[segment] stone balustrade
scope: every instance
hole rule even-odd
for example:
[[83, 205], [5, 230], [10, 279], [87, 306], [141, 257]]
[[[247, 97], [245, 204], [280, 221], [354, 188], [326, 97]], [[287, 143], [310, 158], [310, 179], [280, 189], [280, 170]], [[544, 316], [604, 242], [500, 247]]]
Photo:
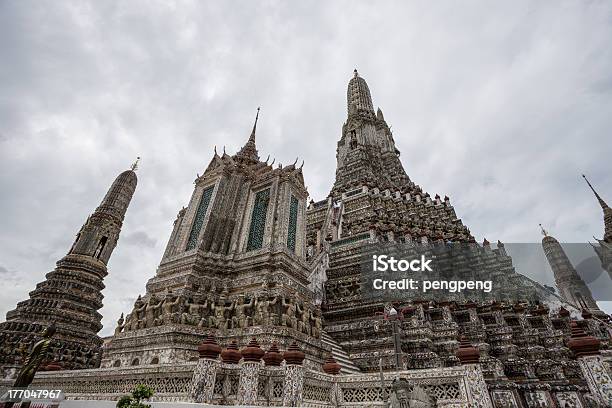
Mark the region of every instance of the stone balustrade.
[[[296, 371], [303, 367], [296, 365], [266, 366], [262, 363], [257, 373], [256, 404], [266, 406], [282, 406], [288, 377], [303, 381], [295, 388], [301, 390], [289, 406], [332, 407], [383, 406], [394, 378], [400, 377], [412, 384], [421, 386], [426, 392], [436, 398], [440, 407], [452, 407], [469, 406], [491, 406], [476, 404], [474, 398], [487, 392], [483, 381], [479, 383], [470, 378], [469, 366], [390, 373], [384, 373], [384, 390], [381, 386], [381, 377], [377, 374], [333, 375], [305, 369], [302, 376], [289, 375], [288, 371]], [[67, 398], [73, 400], [115, 400], [128, 393], [138, 384], [145, 384], [156, 391], [152, 401], [189, 401], [193, 375], [196, 362], [174, 365], [142, 366], [117, 369], [81, 370], [37, 373], [33, 386], [63, 389]], [[250, 366], [241, 361], [238, 365], [218, 362], [212, 397], [207, 403], [225, 405], [237, 404], [241, 374]]]

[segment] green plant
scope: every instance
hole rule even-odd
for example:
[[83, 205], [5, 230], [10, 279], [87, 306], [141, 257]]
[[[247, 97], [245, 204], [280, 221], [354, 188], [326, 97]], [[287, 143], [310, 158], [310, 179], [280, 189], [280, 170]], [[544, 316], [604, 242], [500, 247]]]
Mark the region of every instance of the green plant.
[[131, 396], [127, 395], [120, 398], [116, 406], [118, 408], [149, 408], [152, 407], [148, 404], [141, 403], [142, 401], [150, 398], [154, 393], [153, 389], [143, 384], [139, 384], [132, 392]]

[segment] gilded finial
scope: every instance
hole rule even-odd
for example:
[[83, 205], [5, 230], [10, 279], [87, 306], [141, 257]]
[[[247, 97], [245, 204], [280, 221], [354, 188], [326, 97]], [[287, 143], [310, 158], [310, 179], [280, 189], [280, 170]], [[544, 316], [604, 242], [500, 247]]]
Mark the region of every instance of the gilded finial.
[[546, 237], [547, 235], [548, 237], [548, 232], [546, 231], [542, 225], [543, 224], [539, 224], [539, 227], [540, 225], [542, 235]]
[[138, 169], [138, 165], [140, 160], [140, 157], [137, 157], [136, 161], [132, 163], [131, 167], [130, 167], [132, 171], [136, 171]]

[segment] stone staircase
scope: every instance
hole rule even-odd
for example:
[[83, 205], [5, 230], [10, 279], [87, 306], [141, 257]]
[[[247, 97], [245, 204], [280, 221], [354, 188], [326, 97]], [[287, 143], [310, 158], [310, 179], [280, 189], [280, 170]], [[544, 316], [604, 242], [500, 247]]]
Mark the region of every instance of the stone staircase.
[[329, 334], [324, 331], [322, 331], [321, 339], [325, 345], [331, 347], [332, 355], [337, 362], [341, 367], [341, 374], [355, 374], [360, 373], [359, 369], [350, 359], [348, 355], [342, 348]]

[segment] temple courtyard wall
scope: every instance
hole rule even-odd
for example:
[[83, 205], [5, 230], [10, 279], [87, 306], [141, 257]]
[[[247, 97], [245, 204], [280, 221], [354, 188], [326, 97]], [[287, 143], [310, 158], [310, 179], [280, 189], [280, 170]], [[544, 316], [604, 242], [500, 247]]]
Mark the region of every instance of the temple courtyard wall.
[[[37, 374], [32, 386], [53, 389], [62, 389], [68, 401], [60, 406], [105, 407], [107, 402], [116, 400], [132, 391], [137, 384], [145, 384], [155, 390], [153, 402], [188, 402], [198, 399], [211, 405], [337, 407], [386, 406], [384, 402], [395, 378], [401, 378], [413, 385], [419, 385], [429, 394], [436, 397], [439, 407], [492, 407], [491, 401], [480, 368], [475, 364], [444, 368], [383, 373], [385, 390], [381, 386], [381, 374], [332, 375], [305, 369], [299, 365], [287, 365], [276, 367], [269, 367], [259, 363], [227, 364], [212, 360], [201, 360], [177, 365], [162, 365], [158, 366], [47, 372]], [[198, 375], [203, 372], [207, 374], [202, 382]]]
[[[436, 400], [438, 408], [481, 407], [586, 407], [585, 394], [599, 394], [602, 402], [610, 397], [610, 385], [589, 383], [588, 386], [558, 387], [543, 383], [518, 383], [510, 381], [485, 381], [479, 364], [466, 364], [452, 367], [379, 373], [336, 375], [313, 371], [301, 365], [283, 364], [279, 366], [267, 366], [260, 362], [242, 361], [238, 364], [225, 363], [219, 360], [202, 358], [198, 361], [177, 364], [101, 369], [43, 372], [37, 373], [32, 388], [62, 389], [67, 400], [60, 407], [112, 407], [121, 396], [129, 394], [138, 384], [145, 384], [154, 390], [153, 407], [226, 406], [376, 407], [384, 406], [395, 381], [400, 379], [411, 387], [418, 386]], [[612, 357], [595, 356], [581, 362], [584, 370], [609, 378], [602, 368], [612, 363]]]

